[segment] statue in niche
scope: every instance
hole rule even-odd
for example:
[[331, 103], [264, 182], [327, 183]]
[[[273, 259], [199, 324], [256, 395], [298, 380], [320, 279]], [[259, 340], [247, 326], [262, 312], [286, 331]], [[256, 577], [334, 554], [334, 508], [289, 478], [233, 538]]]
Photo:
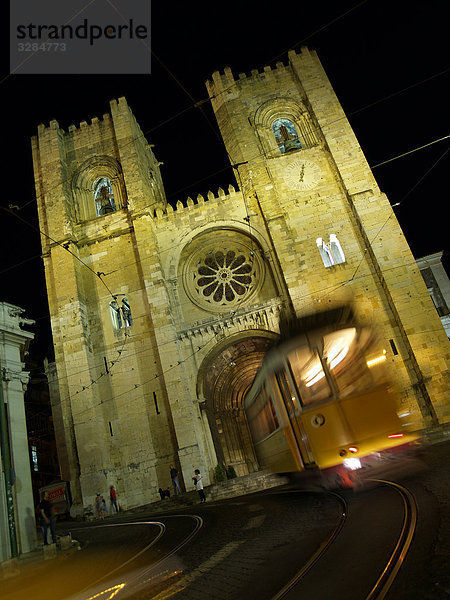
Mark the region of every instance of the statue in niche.
[[110, 313], [112, 322], [114, 329], [120, 329], [122, 326], [122, 321], [120, 311], [118, 304], [115, 300], [114, 300], [110, 302]]
[[97, 215], [100, 216], [115, 212], [116, 209], [114, 201], [114, 197], [110, 180], [104, 176], [96, 182], [95, 187], [94, 196], [96, 204]]
[[293, 122], [286, 118], [279, 118], [274, 121], [272, 128], [275, 138], [281, 153], [284, 153], [303, 148]]
[[132, 318], [130, 305], [127, 298], [125, 296], [122, 301], [122, 310], [123, 320], [125, 327], [129, 327], [132, 326], [133, 322]]

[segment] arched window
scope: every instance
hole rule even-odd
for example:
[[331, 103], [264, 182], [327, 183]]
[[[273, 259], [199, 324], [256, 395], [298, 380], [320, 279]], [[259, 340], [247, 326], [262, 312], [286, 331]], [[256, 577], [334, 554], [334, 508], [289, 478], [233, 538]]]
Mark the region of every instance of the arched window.
[[340, 264], [345, 262], [345, 256], [342, 248], [340, 243], [335, 234], [330, 234], [330, 250], [335, 263], [336, 264]]
[[76, 222], [85, 221], [118, 211], [126, 208], [127, 204], [126, 188], [120, 163], [110, 156], [94, 156], [82, 163], [74, 175], [72, 181], [73, 206]]
[[120, 309], [117, 302], [114, 300], [109, 303], [110, 309], [110, 313], [113, 326], [113, 328], [119, 330], [122, 326], [122, 321]]
[[290, 120], [286, 118], [277, 118], [272, 125], [272, 130], [281, 153], [283, 154], [295, 150], [303, 148], [300, 140], [294, 123]]
[[94, 185], [94, 197], [97, 215], [100, 216], [111, 213], [116, 211], [116, 207], [115, 205], [113, 191], [110, 179], [103, 177], [97, 180]]
[[325, 267], [329, 267], [337, 264], [341, 264], [345, 262], [345, 256], [342, 248], [340, 243], [335, 234], [330, 234], [330, 240], [329, 245], [325, 243], [322, 238], [317, 238], [316, 243], [324, 265]]
[[334, 263], [330, 250], [327, 245], [323, 240], [322, 238], [317, 238], [316, 243], [324, 265], [325, 267], [329, 267], [333, 265]]
[[109, 305], [112, 324], [114, 329], [117, 330], [124, 328], [131, 327], [133, 323], [132, 315], [129, 301], [125, 296], [120, 303], [115, 300], [111, 301]]

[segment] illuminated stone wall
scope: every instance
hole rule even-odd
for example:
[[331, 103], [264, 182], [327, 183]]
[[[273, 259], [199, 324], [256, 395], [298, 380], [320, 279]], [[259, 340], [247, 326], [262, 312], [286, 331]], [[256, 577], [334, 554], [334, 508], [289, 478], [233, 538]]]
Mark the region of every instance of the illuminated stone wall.
[[[89, 510], [97, 492], [106, 493], [109, 485], [115, 485], [124, 508], [159, 499], [157, 489], [170, 486], [169, 465], [174, 463], [181, 469], [187, 489], [192, 489], [192, 470], [200, 468], [208, 484], [217, 461], [226, 460], [241, 475], [256, 469], [241, 412], [242, 398], [262, 358], [261, 347], [277, 333], [280, 310], [302, 314], [350, 300], [363, 320], [379, 325], [388, 345], [390, 367], [399, 383], [405, 415], [416, 428], [432, 422], [433, 411], [445, 421], [447, 339], [387, 198], [380, 191], [332, 89], [314, 53], [289, 54], [289, 64], [234, 78], [229, 68], [206, 84], [231, 161], [239, 166], [238, 189], [219, 190], [171, 206], [167, 204], [158, 163], [124, 98], [111, 102], [111, 113], [63, 132], [56, 121], [40, 126], [32, 145], [41, 229], [50, 237], [42, 237], [59, 388], [57, 436], [64, 476], [71, 481], [77, 510]], [[323, 248], [331, 247], [330, 234], [340, 242], [343, 260], [325, 267]], [[113, 204], [103, 209], [94, 197], [99, 178], [107, 178]], [[112, 302], [120, 310], [125, 300], [131, 306], [132, 322], [117, 329]], [[393, 355], [388, 340], [393, 340], [399, 354]], [[322, 254], [316, 243], [323, 239]]]

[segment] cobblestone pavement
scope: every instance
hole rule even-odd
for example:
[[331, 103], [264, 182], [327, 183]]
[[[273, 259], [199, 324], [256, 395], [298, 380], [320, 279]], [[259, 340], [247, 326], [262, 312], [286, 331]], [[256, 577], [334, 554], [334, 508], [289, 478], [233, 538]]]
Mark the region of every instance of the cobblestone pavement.
[[440, 522], [438, 535], [435, 541], [435, 552], [430, 564], [430, 574], [427, 584], [424, 589], [419, 592], [418, 600], [450, 600], [450, 499], [449, 495], [450, 485], [450, 441], [440, 443], [428, 446], [424, 451], [423, 460], [430, 466], [429, 470], [422, 474], [420, 480], [427, 490], [433, 494], [438, 504]]
[[[286, 571], [286, 580], [297, 564], [305, 562], [317, 548], [317, 539], [324, 539], [333, 529], [339, 518], [340, 512], [339, 502], [332, 496], [318, 493], [302, 492], [287, 495], [283, 501], [271, 497], [272, 492], [266, 492], [262, 501], [260, 495], [248, 496], [243, 500], [237, 499], [222, 503], [219, 509], [215, 507], [205, 507], [202, 513], [206, 525], [187, 549], [177, 557], [177, 564], [172, 564], [172, 573], [178, 572], [173, 578], [170, 593], [180, 600], [203, 600], [210, 598], [221, 600], [229, 600], [249, 597], [248, 588], [250, 580], [258, 584], [258, 575], [267, 568], [273, 569], [273, 565], [280, 565], [277, 570]], [[157, 586], [150, 590], [146, 590], [132, 596], [133, 600], [148, 598], [164, 599], [168, 591]], [[292, 564], [285, 558], [292, 547]], [[257, 591], [252, 588], [252, 597], [257, 597]], [[273, 594], [278, 590], [274, 581]], [[170, 567], [161, 574], [169, 574]]]

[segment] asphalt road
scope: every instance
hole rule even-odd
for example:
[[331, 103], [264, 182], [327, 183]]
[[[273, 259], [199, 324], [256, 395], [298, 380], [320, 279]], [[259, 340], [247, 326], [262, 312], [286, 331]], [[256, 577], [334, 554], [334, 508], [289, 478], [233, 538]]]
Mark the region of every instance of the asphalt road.
[[[46, 600], [131, 598], [135, 600], [176, 598], [180, 600], [221, 599], [272, 600], [312, 557], [320, 554], [314, 565], [285, 596], [289, 600], [300, 598], [343, 600], [364, 600], [388, 560], [402, 527], [404, 508], [402, 497], [394, 488], [384, 484], [358, 493], [347, 491], [336, 494], [302, 488], [296, 485], [218, 502], [211, 502], [172, 512], [120, 516], [91, 524], [71, 524], [72, 537], [80, 541], [82, 550], [60, 559], [35, 565], [21, 575], [20, 580], [8, 580], [0, 584], [1, 600]], [[418, 508], [418, 519], [411, 545], [386, 599], [391, 600], [422, 600], [448, 598], [449, 584], [447, 570], [449, 553], [448, 466], [449, 443], [430, 447], [423, 456], [428, 469], [402, 479], [401, 484], [413, 494]], [[330, 545], [319, 554], [327, 540]]]

